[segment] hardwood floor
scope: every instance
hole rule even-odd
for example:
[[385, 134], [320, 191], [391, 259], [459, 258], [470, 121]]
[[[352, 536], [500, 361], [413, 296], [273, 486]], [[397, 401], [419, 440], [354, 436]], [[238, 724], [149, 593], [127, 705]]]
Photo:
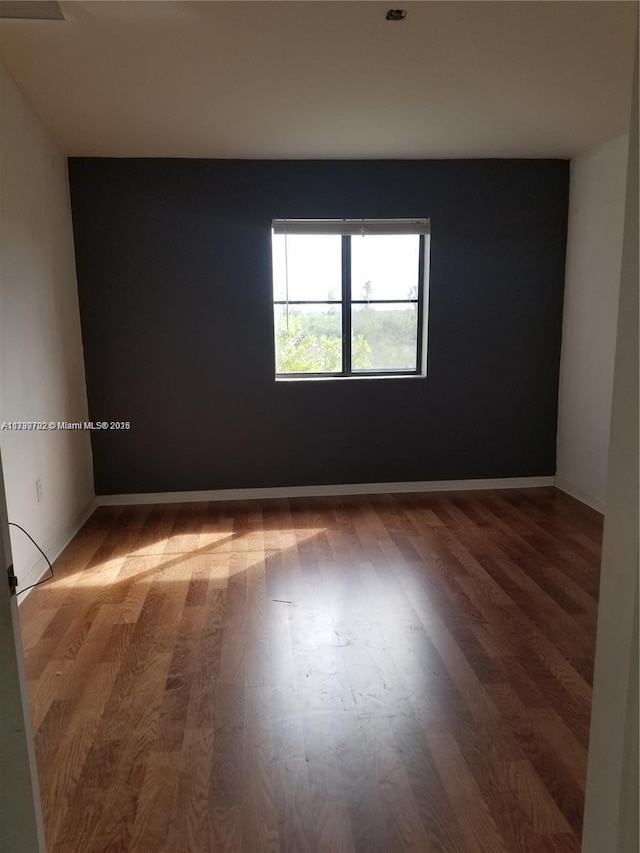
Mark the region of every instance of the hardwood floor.
[[206, 851], [360, 853], [449, 851], [453, 853], [578, 853], [582, 820], [597, 604], [601, 516], [552, 488], [530, 490], [122, 508], [100, 508], [56, 563], [56, 580], [32, 591], [20, 609], [49, 853], [202, 853]]

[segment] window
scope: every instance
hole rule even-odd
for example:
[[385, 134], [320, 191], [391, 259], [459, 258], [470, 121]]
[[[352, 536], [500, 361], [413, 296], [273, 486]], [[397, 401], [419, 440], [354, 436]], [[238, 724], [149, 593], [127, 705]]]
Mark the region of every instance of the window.
[[424, 373], [426, 296], [425, 290], [429, 229], [428, 220], [273, 220], [272, 232], [275, 352], [277, 378], [310, 377], [345, 377], [419, 375]]

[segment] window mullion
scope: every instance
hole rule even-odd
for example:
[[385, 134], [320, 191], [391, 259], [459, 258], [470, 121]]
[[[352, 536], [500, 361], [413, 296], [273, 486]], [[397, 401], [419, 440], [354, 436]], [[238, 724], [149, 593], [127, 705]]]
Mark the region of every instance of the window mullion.
[[342, 286], [343, 316], [342, 363], [342, 371], [344, 375], [351, 375], [352, 370], [351, 359], [351, 340], [352, 336], [351, 329], [352, 315], [351, 308], [351, 240], [350, 236], [343, 236], [342, 241]]

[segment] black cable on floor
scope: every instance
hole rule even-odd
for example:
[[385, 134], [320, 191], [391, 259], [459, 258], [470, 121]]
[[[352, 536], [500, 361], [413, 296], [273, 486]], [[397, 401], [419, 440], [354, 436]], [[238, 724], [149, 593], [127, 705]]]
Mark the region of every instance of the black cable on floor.
[[17, 523], [12, 522], [8, 522], [10, 527], [11, 526], [15, 527], [23, 532], [42, 555], [48, 565], [51, 574], [50, 576], [20, 590], [16, 595], [20, 595], [28, 590], [51, 580], [54, 576], [54, 571], [51, 562], [45, 553], [27, 531]]

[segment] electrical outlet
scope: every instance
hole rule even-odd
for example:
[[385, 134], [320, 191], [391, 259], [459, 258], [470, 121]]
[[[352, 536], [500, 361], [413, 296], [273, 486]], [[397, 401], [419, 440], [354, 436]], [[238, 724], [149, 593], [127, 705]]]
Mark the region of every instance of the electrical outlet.
[[43, 497], [42, 482], [40, 478], [35, 481], [36, 497], [37, 502], [41, 502]]

